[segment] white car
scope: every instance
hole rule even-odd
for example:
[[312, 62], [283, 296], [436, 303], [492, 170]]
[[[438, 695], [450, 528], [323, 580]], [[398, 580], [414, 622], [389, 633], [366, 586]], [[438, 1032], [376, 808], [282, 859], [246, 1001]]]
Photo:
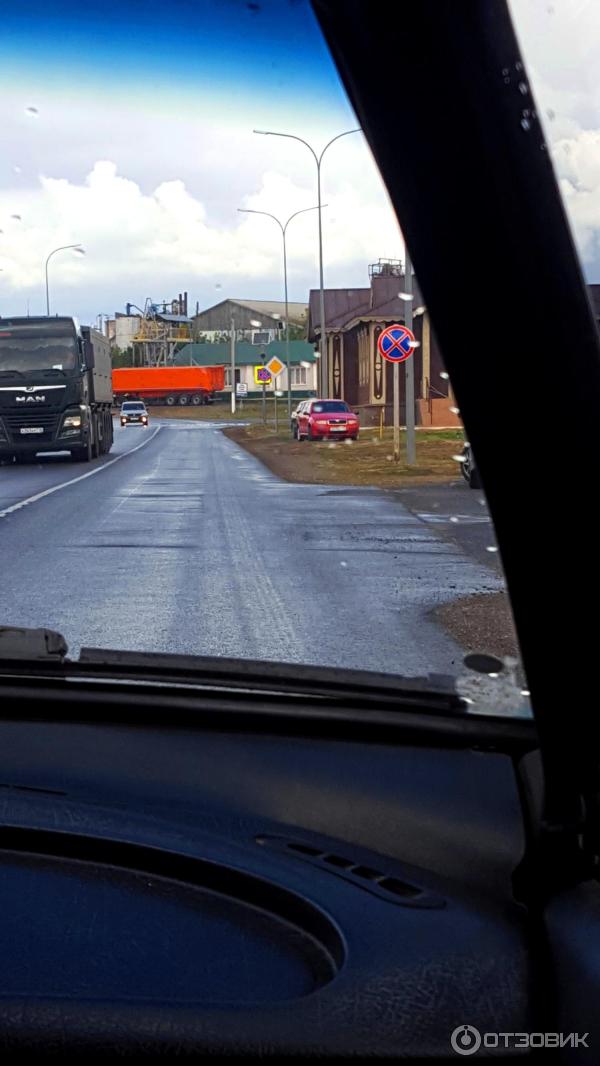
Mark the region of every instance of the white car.
[[149, 418], [147, 410], [143, 402], [139, 401], [125, 401], [122, 405], [120, 411], [120, 423], [122, 427], [132, 424], [137, 425], [148, 426]]

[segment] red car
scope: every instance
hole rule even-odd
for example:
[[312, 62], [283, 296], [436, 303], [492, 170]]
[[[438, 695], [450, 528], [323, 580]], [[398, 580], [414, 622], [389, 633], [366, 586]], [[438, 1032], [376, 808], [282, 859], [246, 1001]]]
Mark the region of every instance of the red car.
[[316, 399], [306, 403], [302, 409], [297, 412], [295, 436], [297, 440], [348, 439], [357, 440], [360, 426], [359, 419], [345, 401], [329, 399]]

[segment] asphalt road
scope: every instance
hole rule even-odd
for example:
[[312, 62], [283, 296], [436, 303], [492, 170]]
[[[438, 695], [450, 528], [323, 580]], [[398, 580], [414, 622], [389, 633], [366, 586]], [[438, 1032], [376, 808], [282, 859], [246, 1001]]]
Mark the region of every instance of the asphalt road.
[[460, 672], [462, 652], [428, 616], [432, 607], [453, 598], [501, 587], [501, 576], [431, 516], [447, 513], [439, 506], [421, 506], [421, 496], [401, 502], [401, 495], [369, 489], [290, 484], [278, 480], [254, 458], [208, 423], [154, 420], [149, 429], [116, 427], [113, 452], [89, 465], [47, 457], [28, 466], [0, 466], [0, 556], [2, 560], [2, 617], [3, 624], [50, 627], [64, 633], [73, 655], [83, 646], [230, 656], [375, 669], [408, 674]]

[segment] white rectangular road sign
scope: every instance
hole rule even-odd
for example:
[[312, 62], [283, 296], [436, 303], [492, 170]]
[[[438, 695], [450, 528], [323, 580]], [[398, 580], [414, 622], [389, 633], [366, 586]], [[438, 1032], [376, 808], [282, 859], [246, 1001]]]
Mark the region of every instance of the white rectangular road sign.
[[248, 392], [248, 386], [246, 383], [236, 382], [236, 396], [246, 396]]

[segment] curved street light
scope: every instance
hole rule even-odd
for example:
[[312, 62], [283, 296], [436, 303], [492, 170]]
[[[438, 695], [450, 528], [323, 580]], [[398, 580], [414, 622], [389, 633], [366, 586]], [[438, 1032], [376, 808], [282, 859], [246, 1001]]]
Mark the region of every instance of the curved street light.
[[341, 138], [352, 134], [362, 132], [360, 128], [356, 128], [337, 135], [329, 141], [318, 155], [310, 143], [297, 135], [267, 130], [253, 130], [254, 133], [262, 135], [283, 137], [298, 141], [306, 146], [313, 156], [317, 169], [317, 204], [319, 224], [319, 260], [320, 282], [320, 337], [321, 359], [321, 387], [323, 395], [326, 395], [328, 386], [328, 359], [326, 333], [324, 287], [323, 256], [321, 204], [321, 164], [326, 151], [335, 142]]
[[286, 237], [287, 228], [290, 222], [296, 217], [301, 214], [316, 210], [320, 211], [320, 207], [326, 207], [326, 204], [299, 210], [295, 212], [289, 217], [285, 223], [282, 223], [278, 217], [268, 212], [251, 209], [237, 209], [241, 213], [251, 213], [257, 215], [262, 215], [270, 218], [276, 222], [282, 232], [284, 279], [286, 336], [286, 357], [288, 392], [288, 419], [291, 420], [291, 375], [289, 341], [288, 285], [287, 278], [287, 260]]
[[45, 263], [46, 294], [47, 314], [48, 318], [50, 315], [49, 283], [48, 274], [48, 265], [51, 258], [57, 253], [64, 250], [72, 249], [81, 255], [85, 255], [85, 251], [80, 244], [72, 244], [65, 246], [60, 246], [51, 251], [47, 257]]

